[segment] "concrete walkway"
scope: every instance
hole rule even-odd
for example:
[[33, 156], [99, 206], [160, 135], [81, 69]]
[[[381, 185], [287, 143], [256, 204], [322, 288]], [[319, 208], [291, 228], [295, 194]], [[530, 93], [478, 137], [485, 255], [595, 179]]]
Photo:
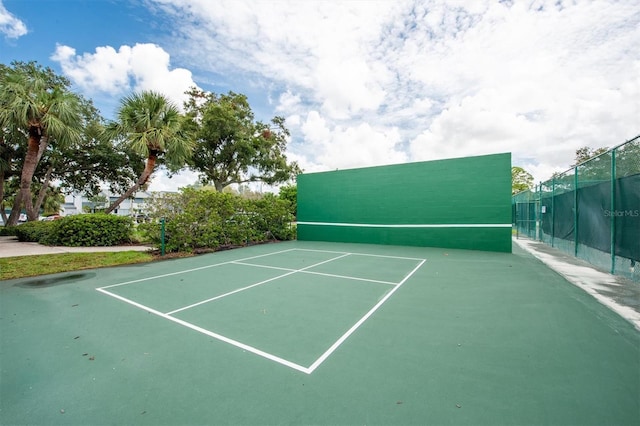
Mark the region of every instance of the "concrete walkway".
[[640, 331], [640, 283], [636, 283], [623, 277], [610, 274], [599, 270], [587, 262], [572, 256], [538, 241], [520, 237], [512, 239], [516, 244], [533, 255], [553, 270], [561, 275], [570, 282], [591, 295], [597, 300], [630, 322]]
[[66, 253], [89, 252], [106, 252], [129, 251], [145, 251], [152, 250], [153, 247], [142, 245], [114, 246], [106, 247], [75, 247], [53, 246], [47, 246], [36, 243], [24, 242], [19, 242], [16, 237], [10, 236], [0, 236], [0, 258], [22, 256]]

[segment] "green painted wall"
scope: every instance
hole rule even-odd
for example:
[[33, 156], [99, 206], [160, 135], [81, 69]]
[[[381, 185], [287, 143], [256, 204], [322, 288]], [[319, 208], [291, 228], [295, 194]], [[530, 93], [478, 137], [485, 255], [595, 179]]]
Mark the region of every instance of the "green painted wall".
[[[482, 156], [307, 174], [298, 175], [298, 240], [305, 240], [444, 247], [507, 252], [511, 252], [511, 227], [427, 227], [434, 225], [509, 225], [511, 221], [511, 154], [505, 153]], [[365, 227], [352, 225], [418, 225], [418, 227]], [[326, 225], [338, 224], [351, 226]], [[310, 224], [304, 222], [322, 223]]]

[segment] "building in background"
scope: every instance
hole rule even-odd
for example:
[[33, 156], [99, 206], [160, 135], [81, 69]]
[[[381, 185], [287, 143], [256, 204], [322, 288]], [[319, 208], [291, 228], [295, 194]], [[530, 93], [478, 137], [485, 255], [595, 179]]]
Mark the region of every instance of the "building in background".
[[[102, 192], [96, 197], [87, 197], [86, 195], [75, 193], [65, 196], [65, 201], [61, 208], [61, 215], [66, 216], [83, 213], [88, 213], [104, 209], [111, 203], [118, 199], [119, 195], [112, 194], [107, 192]], [[141, 191], [134, 194], [134, 196], [123, 201], [120, 205], [113, 213], [122, 216], [138, 217], [147, 213], [147, 202], [152, 196], [152, 192]]]

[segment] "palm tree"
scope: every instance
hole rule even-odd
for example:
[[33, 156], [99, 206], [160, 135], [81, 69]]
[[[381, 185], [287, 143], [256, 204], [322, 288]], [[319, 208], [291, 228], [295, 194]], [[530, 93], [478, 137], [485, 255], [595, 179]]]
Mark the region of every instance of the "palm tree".
[[12, 67], [4, 66], [0, 68], [0, 127], [17, 129], [26, 139], [27, 149], [20, 177], [20, 184], [7, 225], [13, 225], [17, 223], [22, 206], [24, 206], [29, 220], [36, 220], [39, 212], [34, 209], [31, 192], [32, 179], [43, 154], [49, 143], [66, 144], [80, 139], [80, 131], [82, 124], [80, 109], [80, 98], [68, 90], [69, 80], [56, 75], [51, 69], [42, 67], [33, 63], [14, 62]]
[[183, 118], [176, 106], [162, 94], [151, 91], [145, 91], [124, 97], [117, 112], [117, 121], [108, 126], [107, 132], [110, 137], [120, 137], [135, 152], [146, 157], [145, 167], [135, 184], [106, 209], [105, 213], [110, 213], [114, 210], [125, 200], [129, 198], [141, 187], [147, 183], [154, 170], [159, 157], [163, 154], [167, 165], [174, 170], [181, 168], [189, 158], [193, 149], [194, 143], [185, 133], [183, 123]]

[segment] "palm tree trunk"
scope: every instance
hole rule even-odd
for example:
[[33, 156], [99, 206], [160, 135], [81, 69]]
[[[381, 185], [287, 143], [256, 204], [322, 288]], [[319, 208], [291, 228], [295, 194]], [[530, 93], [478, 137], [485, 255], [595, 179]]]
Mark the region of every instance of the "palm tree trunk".
[[[13, 226], [17, 224], [23, 203], [28, 213], [33, 213], [33, 205], [31, 197], [31, 182], [37, 166], [41, 135], [41, 128], [33, 126], [29, 130], [28, 149], [26, 154], [21, 176], [19, 191], [16, 195], [10, 216], [6, 225]], [[29, 220], [35, 220], [30, 217]]]
[[106, 214], [110, 214], [112, 212], [125, 200], [132, 196], [140, 187], [146, 183], [153, 172], [157, 158], [157, 152], [151, 150], [147, 159], [143, 172], [136, 183], [108, 207], [105, 211]]
[[[50, 177], [53, 170], [53, 168], [51, 165], [47, 170], [44, 180], [41, 187], [37, 198], [36, 203], [33, 207], [33, 209], [36, 213], [39, 212], [47, 192], [49, 188]], [[37, 218], [37, 213], [36, 216]]]
[[5, 174], [4, 170], [0, 170], [0, 215], [4, 224], [6, 224], [7, 220], [7, 217], [4, 206], [5, 206], [4, 201], [4, 192]]

